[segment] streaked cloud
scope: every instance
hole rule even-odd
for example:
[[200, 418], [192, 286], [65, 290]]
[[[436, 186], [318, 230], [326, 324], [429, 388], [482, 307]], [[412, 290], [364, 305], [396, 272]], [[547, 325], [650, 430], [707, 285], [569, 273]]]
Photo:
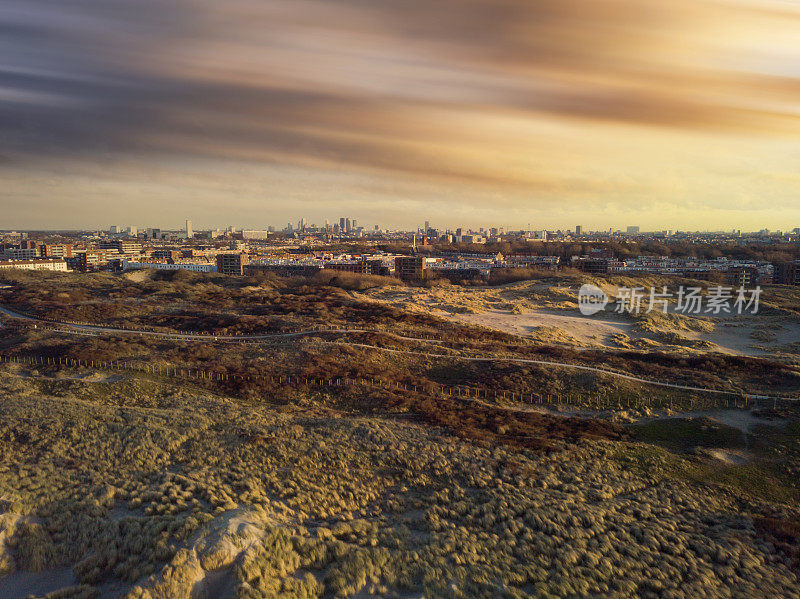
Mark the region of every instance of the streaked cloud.
[[[274, 195], [295, 198], [312, 219], [356, 207], [378, 219], [395, 218], [395, 204], [404, 225], [433, 211], [468, 224], [491, 218], [520, 226], [534, 219], [553, 227], [559, 217], [603, 225], [637, 211], [642, 222], [665, 222], [665, 227], [748, 226], [737, 209], [726, 212], [719, 200], [734, 192], [782, 206], [799, 193], [796, 144], [800, 138], [800, 47], [795, 41], [800, 12], [794, 2], [743, 0], [442, 0], [438, 1], [279, 0], [89, 0], [81, 3], [50, 0], [6, 0], [0, 16], [0, 173], [10, 192], [53, 203], [49, 218], [76, 217], [70, 204], [89, 206], [93, 190], [106, 189], [125, 202], [109, 206], [109, 216], [85, 224], [132, 217], [171, 200], [167, 219], [193, 212], [199, 180], [219, 199], [218, 217], [210, 199], [205, 218], [221, 220], [232, 211], [283, 220], [300, 214]], [[664, 221], [663, 205], [698, 222]], [[22, 227], [39, 222], [18, 207], [12, 213]], [[786, 219], [766, 209], [754, 228]], [[123, 203], [139, 201], [139, 208], [127, 214]], [[200, 179], [189, 173], [202, 164]], [[745, 161], [735, 151], [754, 154]]]

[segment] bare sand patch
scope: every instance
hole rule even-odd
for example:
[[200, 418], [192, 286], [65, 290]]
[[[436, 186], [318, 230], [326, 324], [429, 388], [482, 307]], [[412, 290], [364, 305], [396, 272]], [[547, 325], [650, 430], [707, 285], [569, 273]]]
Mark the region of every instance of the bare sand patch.
[[124, 273], [123, 277], [129, 281], [136, 283], [140, 283], [148, 281], [152, 279], [152, 275], [151, 271], [147, 270], [135, 270]]
[[[541, 342], [587, 348], [603, 348], [650, 349], [658, 347], [687, 352], [708, 351], [739, 355], [760, 356], [796, 353], [796, 348], [800, 343], [800, 319], [794, 316], [767, 310], [755, 315], [686, 315], [675, 313], [673, 304], [668, 315], [656, 312], [636, 317], [616, 313], [610, 310], [588, 317], [579, 312], [577, 306], [578, 281], [527, 281], [496, 287], [474, 287], [448, 286], [428, 288], [384, 288], [357, 295], [359, 299], [378, 301], [414, 312], [422, 312], [462, 322], [491, 328]], [[613, 282], [595, 281], [613, 300], [617, 293], [617, 285], [632, 282], [620, 279]], [[640, 286], [663, 281], [637, 279], [636, 284]]]
[[729, 465], [740, 465], [748, 463], [752, 460], [752, 456], [749, 452], [718, 449], [713, 449], [706, 452], [713, 458]]
[[[538, 336], [543, 332], [559, 331], [583, 346], [612, 346], [614, 337], [621, 334], [631, 337], [643, 336], [635, 331], [633, 322], [613, 317], [584, 317], [580, 313], [572, 314], [566, 312], [544, 311], [540, 310], [532, 312], [516, 313], [510, 311], [492, 310], [486, 312], [471, 314], [462, 314], [451, 316], [456, 320], [500, 330], [525, 337]], [[557, 341], [560, 336], [553, 334], [553, 340]]]

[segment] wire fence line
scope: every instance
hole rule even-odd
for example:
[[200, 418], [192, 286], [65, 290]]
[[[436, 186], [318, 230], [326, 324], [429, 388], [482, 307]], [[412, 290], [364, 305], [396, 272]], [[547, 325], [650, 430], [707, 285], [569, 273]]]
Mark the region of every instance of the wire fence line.
[[686, 410], [780, 408], [798, 405], [792, 398], [768, 398], [732, 393], [728, 396], [693, 394], [675, 397], [612, 396], [614, 395], [569, 392], [555, 393], [536, 393], [460, 385], [454, 386], [433, 383], [418, 385], [372, 377], [313, 377], [291, 374], [258, 373], [242, 374], [172, 365], [135, 363], [119, 361], [83, 360], [60, 356], [12, 355], [1, 354], [0, 363], [17, 364], [33, 367], [58, 367], [106, 371], [110, 370], [143, 374], [169, 380], [179, 379], [195, 383], [210, 384], [232, 389], [248, 383], [259, 383], [264, 386], [290, 387], [300, 390], [313, 388], [332, 391], [355, 387], [379, 389], [395, 392], [416, 393], [431, 396], [475, 401], [547, 406], [562, 408], [577, 408], [595, 411], [661, 409]]
[[[0, 305], [0, 313], [14, 319], [44, 324], [43, 329], [63, 333], [98, 337], [111, 333], [129, 334], [142, 336], [151, 335], [164, 340], [177, 341], [228, 342], [259, 344], [283, 344], [296, 337], [321, 333], [375, 333], [406, 340], [442, 344], [442, 340], [431, 336], [419, 337], [406, 337], [389, 331], [344, 325], [337, 326], [315, 325], [297, 330], [255, 335], [217, 335], [205, 332], [166, 332], [150, 327], [134, 328], [130, 327], [120, 328], [93, 323], [74, 321], [62, 321], [19, 313]], [[357, 347], [392, 353], [446, 359], [453, 359], [484, 362], [505, 362], [571, 369], [616, 377], [638, 383], [694, 394], [720, 396], [716, 404], [727, 407], [737, 406], [739, 402], [773, 402], [774, 406], [781, 402], [798, 403], [798, 398], [749, 394], [739, 391], [705, 388], [644, 378], [627, 373], [600, 367], [547, 360], [509, 356], [483, 356], [476, 350], [469, 350], [441, 347], [459, 353], [443, 354], [385, 347], [349, 341], [333, 341], [327, 343]], [[497, 399], [508, 399], [508, 394], [539, 398], [540, 404], [547, 395], [541, 394], [524, 394], [507, 391], [499, 391], [500, 395], [493, 395]], [[586, 396], [581, 394], [581, 403], [586, 404]], [[447, 389], [463, 389], [468, 387], [456, 386]]]
[[[482, 356], [478, 350], [451, 348], [443, 345], [439, 346], [456, 353], [441, 354], [365, 344], [354, 341], [322, 341], [325, 343], [348, 346], [400, 354], [437, 358], [485, 362], [507, 362], [578, 370], [625, 379], [633, 382], [695, 393], [741, 396], [762, 400], [771, 400], [772, 396], [758, 395], [728, 390], [705, 388], [644, 378], [626, 372], [613, 370], [608, 368], [548, 360], [510, 356]], [[182, 333], [175, 333], [138, 331], [133, 328], [125, 333], [142, 336], [152, 334], [163, 340], [172, 341], [234, 342], [239, 343], [280, 345], [289, 342], [295, 337], [322, 332], [347, 333], [380, 333], [400, 339], [442, 344], [442, 340], [429, 340], [413, 337], [403, 337], [391, 332], [376, 330], [349, 328], [328, 328], [320, 325], [315, 329], [307, 329], [295, 332], [253, 336], [226, 337], [209, 334], [197, 335], [186, 335]], [[46, 324], [42, 329], [60, 333], [96, 337], [100, 337], [112, 332], [119, 332], [119, 329], [106, 329], [93, 325], [87, 328], [63, 328], [64, 323]], [[778, 396], [779, 400], [796, 400], [792, 398]]]
[[[129, 326], [124, 323], [103, 323], [67, 320], [61, 320], [15, 311], [5, 306], [0, 306], [0, 313], [10, 318], [51, 325], [50, 329], [62, 332], [80, 331], [87, 332], [133, 334], [144, 334], [170, 338], [241, 342], [258, 341], [265, 339], [306, 335], [318, 333], [373, 333], [396, 337], [403, 339], [438, 343], [442, 342], [441, 338], [431, 334], [418, 333], [413, 337], [379, 328], [347, 324], [333, 326], [329, 325], [315, 324], [296, 329], [252, 334], [220, 334], [203, 331], [166, 331], [156, 327], [143, 325]], [[497, 332], [481, 327], [488, 332]]]

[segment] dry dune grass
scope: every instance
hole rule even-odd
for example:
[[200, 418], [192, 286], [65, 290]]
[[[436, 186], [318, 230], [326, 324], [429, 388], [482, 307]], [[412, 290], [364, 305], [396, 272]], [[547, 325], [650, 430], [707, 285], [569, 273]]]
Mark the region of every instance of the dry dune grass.
[[640, 331], [649, 332], [666, 331], [712, 333], [715, 329], [715, 324], [712, 319], [705, 317], [699, 317], [691, 316], [675, 313], [666, 313], [654, 310], [648, 313], [642, 313], [636, 317], [636, 326]]
[[578, 292], [582, 284], [590, 283], [604, 290], [612, 302], [618, 297], [620, 287], [660, 288], [666, 286], [674, 291], [679, 285], [707, 287], [708, 283], [667, 276], [651, 276], [631, 277], [617, 276], [599, 277], [586, 274], [566, 274], [529, 281], [524, 281], [489, 287], [465, 287], [454, 285], [446, 285], [428, 288], [413, 287], [369, 290], [364, 296], [407, 309], [440, 310], [453, 313], [477, 313], [490, 310], [513, 310], [522, 311], [545, 310], [577, 310]]
[[424, 311], [436, 314], [443, 312], [456, 314], [477, 313], [494, 310], [529, 311], [542, 308], [553, 309], [577, 309], [577, 287], [545, 281], [525, 281], [494, 287], [464, 287], [453, 285], [447, 285], [428, 288], [399, 288], [371, 290], [362, 295], [367, 298], [377, 300], [403, 309], [415, 311]]
[[[668, 594], [676, 597], [748, 595], [793, 596], [800, 581], [776, 545], [768, 545], [749, 514], [762, 515], [760, 505], [723, 491], [695, 487], [666, 475], [671, 457], [623, 443], [589, 439], [557, 443], [550, 454], [528, 450], [524, 444], [484, 446], [448, 435], [447, 430], [402, 419], [337, 412], [318, 407], [275, 406], [264, 401], [243, 402], [178, 387], [125, 386], [120, 396], [113, 388], [72, 381], [54, 396], [25, 379], [2, 379], [0, 411], [0, 495], [10, 498], [3, 504], [7, 552], [17, 570], [69, 566], [79, 585], [61, 596], [92, 596], [111, 583], [130, 599], [218, 597], [420, 596], [507, 597]], [[512, 435], [497, 411], [484, 413], [495, 435]], [[784, 522], [797, 516], [790, 506], [771, 505], [768, 517]], [[529, 419], [548, 427], [556, 421], [531, 413]], [[648, 462], [635, 468], [626, 465], [631, 454]], [[465, 416], [453, 405], [453, 419]]]

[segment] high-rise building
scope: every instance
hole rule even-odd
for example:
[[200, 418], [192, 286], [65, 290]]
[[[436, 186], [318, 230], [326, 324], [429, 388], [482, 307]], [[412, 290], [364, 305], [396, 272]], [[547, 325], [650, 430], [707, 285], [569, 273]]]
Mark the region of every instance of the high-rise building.
[[349, 218], [345, 218], [345, 231], [346, 233], [350, 233], [351, 231], [351, 222]]
[[352, 219], [351, 226], [353, 231], [355, 231], [357, 228], [357, 221], [356, 219]]
[[640, 230], [639, 226], [627, 226], [626, 230], [627, 234], [639, 234]]
[[192, 239], [193, 237], [192, 221], [188, 219], [186, 219], [185, 224], [185, 234], [187, 239]]
[[581, 225], [577, 225], [575, 228], [575, 232], [576, 236], [578, 236], [582, 235], [582, 227]]
[[136, 237], [138, 234], [138, 227], [134, 226], [128, 226], [127, 229], [127, 234], [131, 236]]

